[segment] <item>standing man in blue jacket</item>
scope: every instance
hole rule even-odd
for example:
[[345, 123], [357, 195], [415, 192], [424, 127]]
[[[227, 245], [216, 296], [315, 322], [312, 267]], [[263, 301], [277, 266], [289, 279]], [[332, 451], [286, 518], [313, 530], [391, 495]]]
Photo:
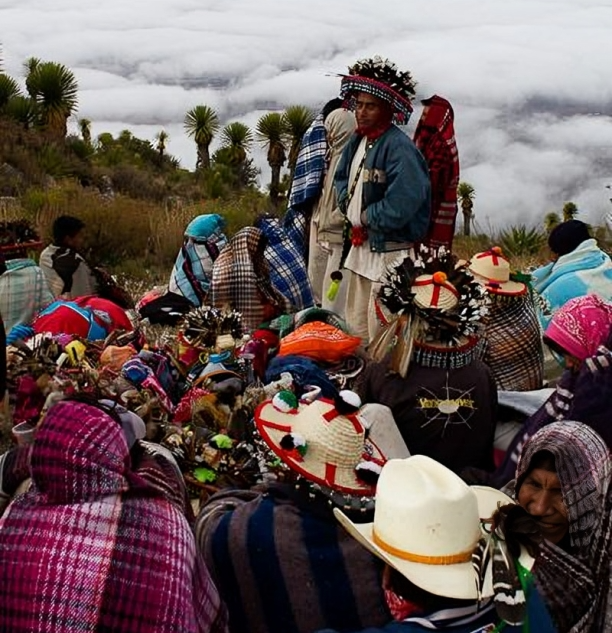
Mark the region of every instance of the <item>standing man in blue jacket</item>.
[[380, 325], [376, 315], [375, 300], [383, 277], [388, 267], [400, 262], [411, 255], [413, 244], [426, 236], [430, 217], [430, 184], [427, 165], [412, 141], [398, 126], [406, 124], [412, 111], [411, 99], [415, 93], [415, 84], [409, 72], [400, 72], [390, 61], [376, 57], [357, 62], [342, 79], [341, 94], [356, 115], [358, 129], [347, 145], [337, 170], [335, 180], [339, 203], [347, 221], [345, 236], [345, 268], [353, 272], [348, 281], [346, 315], [351, 331], [367, 344], [378, 334]]

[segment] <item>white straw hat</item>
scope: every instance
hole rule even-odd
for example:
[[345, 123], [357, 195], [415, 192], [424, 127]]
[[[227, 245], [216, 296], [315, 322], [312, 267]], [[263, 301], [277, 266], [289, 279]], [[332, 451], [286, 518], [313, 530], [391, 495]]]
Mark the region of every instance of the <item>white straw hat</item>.
[[490, 293], [504, 295], [521, 295], [526, 293], [527, 289], [525, 283], [515, 282], [510, 280], [510, 266], [509, 262], [503, 255], [501, 248], [494, 247], [488, 251], [475, 254], [472, 258], [469, 267], [476, 279], [484, 284]]
[[430, 275], [420, 275], [414, 280], [411, 291], [414, 295], [414, 300], [417, 306], [423, 309], [436, 309], [444, 311], [450, 311], [459, 303], [459, 294], [455, 287], [448, 281], [445, 273], [440, 272]]
[[[357, 541], [420, 588], [430, 593], [452, 598], [469, 600], [493, 596], [492, 573], [489, 569], [479, 595], [477, 574], [472, 563], [472, 555], [483, 533], [481, 519], [489, 519], [500, 505], [513, 504], [513, 500], [501, 492], [487, 487], [469, 486], [454, 473], [429, 457], [418, 455], [402, 460], [390, 460], [384, 465], [377, 487], [374, 521], [368, 524], [355, 524], [337, 508], [333, 512], [341, 524]], [[521, 564], [528, 570], [533, 566], [533, 560], [525, 551], [520, 558]]]
[[[333, 401], [321, 399], [311, 402], [291, 403], [291, 397], [296, 398], [291, 392], [281, 392], [272, 400], [267, 400], [258, 407], [255, 414], [255, 422], [258, 433], [273, 452], [290, 468], [310, 481], [350, 495], [363, 496], [374, 496], [376, 486], [373, 480], [377, 480], [382, 466], [385, 462], [385, 457], [375, 444], [365, 439], [365, 430], [359, 416], [354, 414], [340, 415]], [[350, 396], [358, 397], [351, 392], [341, 392]], [[361, 402], [355, 402], [357, 410]]]

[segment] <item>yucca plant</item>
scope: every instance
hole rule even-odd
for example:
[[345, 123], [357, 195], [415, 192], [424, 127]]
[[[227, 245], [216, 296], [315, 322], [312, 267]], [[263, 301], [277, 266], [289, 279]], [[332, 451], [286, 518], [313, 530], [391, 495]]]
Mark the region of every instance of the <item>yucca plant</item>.
[[193, 137], [197, 147], [197, 168], [208, 169], [210, 166], [210, 146], [215, 134], [219, 131], [220, 124], [218, 116], [215, 110], [209, 106], [205, 105], [198, 105], [185, 114], [184, 127], [189, 137]]
[[86, 118], [80, 118], [78, 122], [80, 132], [82, 138], [86, 145], [90, 147], [92, 146], [91, 127], [91, 121]]
[[579, 212], [578, 208], [576, 204], [572, 202], [566, 202], [563, 207], [562, 214], [564, 223], [565, 222], [575, 219]]
[[4, 113], [13, 120], [22, 125], [25, 129], [29, 129], [35, 126], [37, 119], [37, 109], [36, 104], [31, 98], [20, 95], [13, 98], [9, 101], [4, 109]]
[[558, 213], [554, 212], [550, 212], [545, 215], [544, 221], [544, 227], [547, 233], [549, 233], [557, 226], [561, 223], [561, 219]]
[[19, 96], [20, 92], [19, 86], [16, 80], [9, 76], [3, 73], [0, 73], [0, 113], [4, 110], [10, 100]]
[[466, 182], [460, 182], [458, 186], [457, 192], [464, 219], [464, 235], [469, 237], [471, 234], [471, 225], [473, 218], [473, 210], [475, 195], [475, 190], [473, 186]]
[[168, 133], [164, 130], [162, 130], [156, 134], [155, 139], [156, 143], [155, 148], [158, 153], [160, 160], [163, 160], [169, 137]]
[[285, 127], [282, 114], [277, 112], [271, 112], [262, 116], [258, 121], [256, 127], [257, 138], [264, 147], [267, 148], [267, 159], [271, 169], [270, 193], [270, 197], [273, 203], [278, 204], [280, 193], [280, 178], [281, 170], [286, 161], [286, 148], [284, 142], [284, 137]]
[[535, 228], [529, 228], [524, 225], [517, 226], [513, 226], [501, 233], [500, 238], [500, 245], [505, 253], [509, 256], [514, 257], [536, 256], [546, 243], [546, 236]]
[[42, 62], [36, 58], [32, 58], [25, 63], [29, 73], [26, 79], [26, 86], [30, 95], [37, 105], [40, 125], [53, 136], [59, 138], [65, 138], [67, 131], [67, 120], [76, 109], [78, 102], [78, 84], [74, 75], [66, 66], [53, 62]]
[[231, 122], [224, 127], [220, 136], [223, 148], [229, 148], [237, 163], [241, 163], [245, 161], [248, 153], [251, 150], [254, 139], [254, 135], [251, 129], [245, 124], [241, 122]]

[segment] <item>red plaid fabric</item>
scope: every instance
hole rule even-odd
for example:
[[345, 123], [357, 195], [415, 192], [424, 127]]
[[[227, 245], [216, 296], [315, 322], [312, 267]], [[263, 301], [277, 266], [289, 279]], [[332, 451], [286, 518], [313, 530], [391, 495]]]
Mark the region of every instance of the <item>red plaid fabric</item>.
[[457, 191], [460, 175], [459, 161], [453, 123], [454, 117], [453, 109], [447, 100], [436, 95], [425, 102], [428, 109], [421, 118], [417, 126], [414, 137], [415, 144], [422, 154], [428, 165], [431, 184], [431, 214], [430, 225], [424, 244], [435, 247], [445, 246], [451, 251], [455, 228], [456, 218], [458, 210]]
[[205, 567], [196, 554], [194, 538], [185, 516], [159, 489], [131, 470], [129, 453], [120, 425], [100, 409], [82, 403], [64, 402], [56, 405], [48, 414], [38, 433], [31, 455], [32, 489], [13, 502], [0, 521], [0, 631], [58, 633], [103, 631], [145, 633], [176, 631], [197, 633], [226, 631], [226, 618], [224, 607]]

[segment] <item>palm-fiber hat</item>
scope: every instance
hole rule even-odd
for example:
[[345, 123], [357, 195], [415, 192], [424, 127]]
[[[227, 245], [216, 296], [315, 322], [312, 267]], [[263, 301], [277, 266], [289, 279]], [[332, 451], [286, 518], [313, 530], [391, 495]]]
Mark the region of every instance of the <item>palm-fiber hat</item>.
[[523, 283], [511, 281], [510, 276], [510, 264], [499, 247], [494, 247], [487, 251], [478, 253], [473, 256], [469, 265], [470, 270], [477, 280], [481, 281], [489, 292], [493, 294], [512, 296], [524, 295], [527, 291], [527, 286]]
[[270, 449], [292, 470], [310, 482], [350, 495], [367, 497], [374, 494], [379, 472], [386, 459], [381, 451], [371, 442], [365, 439], [365, 429], [357, 413], [360, 403], [358, 396], [352, 392], [341, 392], [337, 402], [325, 399], [298, 403], [293, 392], [283, 391], [260, 405], [255, 414], [255, 422], [258, 433]]
[[[494, 595], [491, 570], [482, 583], [473, 564], [472, 555], [485, 533], [481, 519], [489, 519], [500, 505], [514, 504], [513, 500], [501, 492], [491, 488], [468, 485], [450, 470], [427, 456], [418, 455], [401, 460], [389, 460], [383, 467], [378, 483], [374, 519], [372, 523], [356, 524], [338, 509], [334, 510], [335, 516], [347, 531], [361, 544], [420, 588], [430, 593], [456, 599], [474, 600]], [[527, 570], [532, 568], [534, 560], [524, 551], [519, 561]]]

